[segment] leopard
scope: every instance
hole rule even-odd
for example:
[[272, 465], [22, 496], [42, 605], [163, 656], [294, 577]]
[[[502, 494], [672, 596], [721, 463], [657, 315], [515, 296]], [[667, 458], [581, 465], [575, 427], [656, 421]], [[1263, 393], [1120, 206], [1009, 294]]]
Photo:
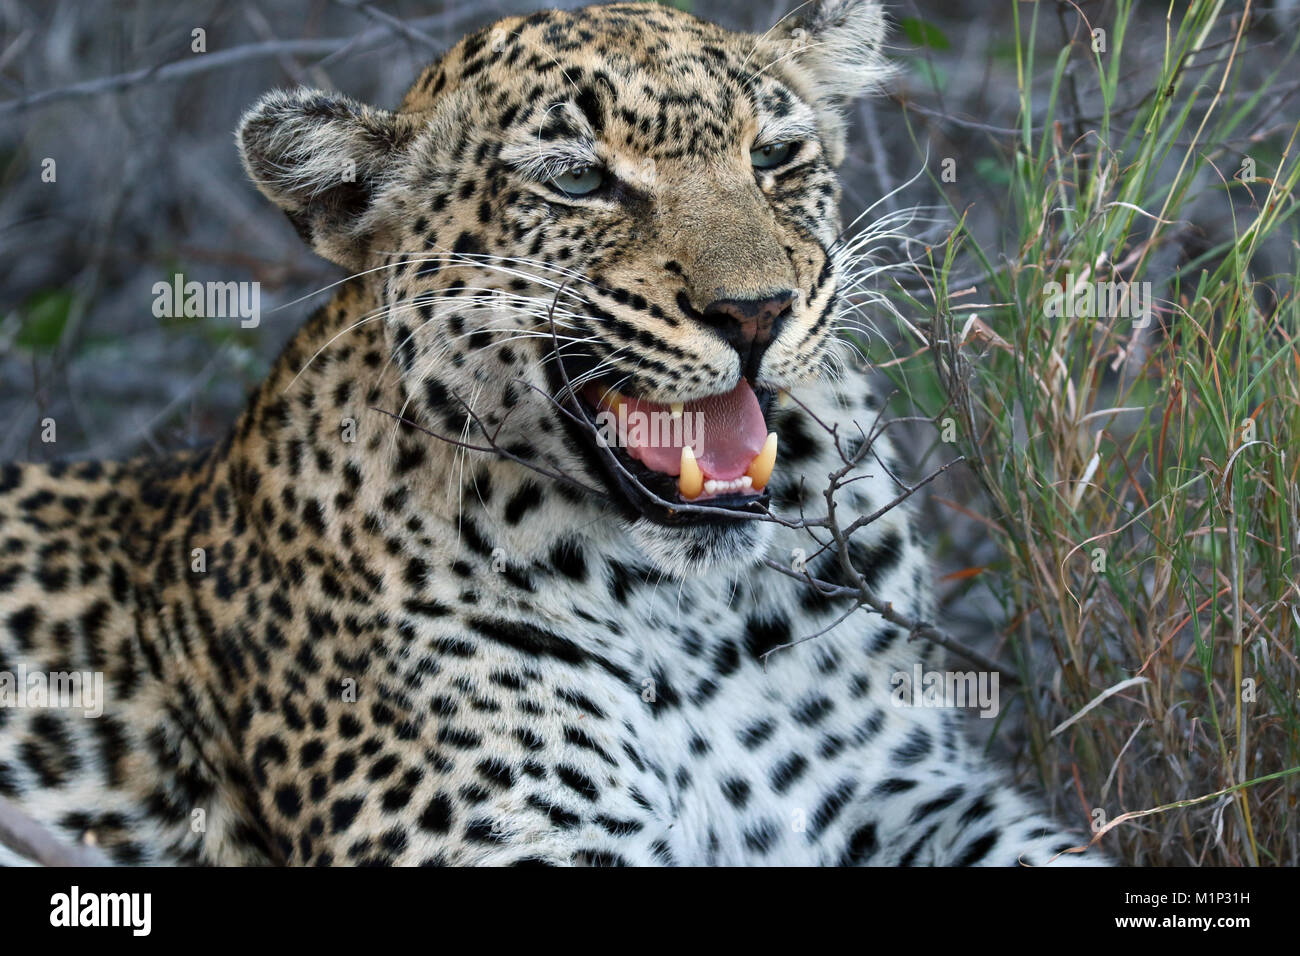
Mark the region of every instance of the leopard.
[[[102, 677], [101, 713], [56, 706], [0, 707], [0, 796], [68, 846], [91, 846], [114, 865], [755, 866], [1036, 866], [1104, 863], [973, 742], [967, 709], [900, 701], [895, 677], [943, 666], [934, 635], [896, 622], [935, 620], [929, 554], [890, 430], [873, 428], [886, 409], [862, 352], [851, 345], [852, 244], [839, 207], [852, 104], [887, 85], [887, 15], [876, 0], [819, 0], [757, 33], [731, 30], [665, 4], [616, 3], [505, 18], [463, 38], [422, 72], [394, 110], [306, 87], [269, 91], [241, 117], [236, 142], [247, 175], [315, 252], [345, 273], [292, 337], [227, 434], [207, 448], [121, 461], [74, 460], [0, 467], [0, 673]], [[844, 550], [809, 544], [826, 477], [844, 467], [836, 515], [855, 528]], [[883, 598], [885, 608], [855, 607], [814, 583], [854, 580]], [[678, 431], [656, 443], [638, 423], [656, 417]]]

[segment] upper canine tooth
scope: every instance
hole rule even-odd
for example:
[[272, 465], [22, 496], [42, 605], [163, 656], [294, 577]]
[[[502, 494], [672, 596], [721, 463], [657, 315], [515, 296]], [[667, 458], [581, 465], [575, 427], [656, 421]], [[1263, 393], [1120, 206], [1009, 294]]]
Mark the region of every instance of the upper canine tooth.
[[672, 402], [670, 405], [670, 411], [672, 419], [679, 419], [682, 417], [684, 406], [684, 402]]
[[754, 489], [761, 491], [769, 481], [774, 468], [777, 452], [778, 436], [773, 432], [768, 435], [763, 447], [750, 464], [746, 473], [752, 480]]
[[778, 407], [783, 408], [789, 407], [793, 402], [788, 392], [781, 388], [778, 392], [777, 401]]
[[683, 445], [681, 452], [679, 482], [679, 491], [685, 499], [692, 500], [700, 495], [704, 487], [704, 479], [702, 471], [697, 462], [691, 446]]

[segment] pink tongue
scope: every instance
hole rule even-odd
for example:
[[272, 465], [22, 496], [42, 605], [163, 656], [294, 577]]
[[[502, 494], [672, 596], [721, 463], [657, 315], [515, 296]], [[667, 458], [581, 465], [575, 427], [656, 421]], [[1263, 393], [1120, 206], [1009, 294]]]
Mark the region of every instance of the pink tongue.
[[[728, 480], [741, 477], [765, 443], [767, 430], [756, 396], [744, 378], [731, 392], [684, 403], [681, 419], [672, 419], [669, 406], [627, 397], [623, 398], [624, 411], [618, 423], [620, 442], [628, 453], [652, 470], [674, 476], [679, 475], [681, 451], [684, 444], [690, 444], [706, 479]], [[587, 398], [603, 410], [600, 400], [605, 391], [601, 385], [588, 386]]]

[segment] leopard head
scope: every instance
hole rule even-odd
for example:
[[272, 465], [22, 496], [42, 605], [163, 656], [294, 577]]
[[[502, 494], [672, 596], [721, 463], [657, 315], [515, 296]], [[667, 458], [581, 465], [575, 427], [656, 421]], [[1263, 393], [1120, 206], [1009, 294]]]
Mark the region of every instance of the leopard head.
[[845, 104], [878, 86], [885, 74], [883, 13], [875, 0], [822, 0], [760, 35], [734, 32], [657, 4], [616, 4], [505, 19], [462, 40], [419, 77], [395, 112], [367, 106], [330, 92], [302, 89], [269, 93], [242, 119], [238, 138], [247, 173], [316, 251], [369, 282], [409, 411], [447, 435], [490, 433], [512, 469], [531, 466], [615, 513], [641, 550], [670, 573], [753, 561], [762, 553], [769, 524], [749, 520], [765, 507], [769, 481], [782, 464], [771, 408], [779, 391], [796, 390], [820, 374], [833, 341], [840, 275], [834, 248], [840, 229], [836, 167], [845, 155]]

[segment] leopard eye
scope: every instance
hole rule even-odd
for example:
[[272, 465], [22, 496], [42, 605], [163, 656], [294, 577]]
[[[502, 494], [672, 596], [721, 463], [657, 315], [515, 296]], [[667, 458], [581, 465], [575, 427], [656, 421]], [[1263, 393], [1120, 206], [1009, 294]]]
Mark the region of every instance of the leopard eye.
[[759, 169], [769, 169], [777, 167], [788, 161], [794, 149], [795, 145], [792, 141], [772, 144], [752, 150], [750, 154], [752, 165]]
[[549, 183], [552, 187], [569, 196], [583, 196], [595, 192], [605, 183], [605, 172], [596, 166], [581, 166], [570, 169], [551, 179]]

